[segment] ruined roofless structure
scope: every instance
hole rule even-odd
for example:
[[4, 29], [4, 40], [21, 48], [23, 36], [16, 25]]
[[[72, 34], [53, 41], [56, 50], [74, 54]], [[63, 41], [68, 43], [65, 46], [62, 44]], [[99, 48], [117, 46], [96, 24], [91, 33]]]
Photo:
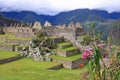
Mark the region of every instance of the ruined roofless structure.
[[73, 38], [71, 37], [75, 36], [73, 37], [78, 36], [84, 33], [84, 30], [78, 21], [75, 25], [73, 22], [69, 22], [71, 23], [67, 26], [65, 24], [61, 25], [57, 25], [57, 27], [55, 26], [51, 26], [53, 25], [49, 22], [47, 20], [43, 26], [42, 26], [40, 22], [36, 21], [32, 27], [30, 26], [26, 27], [22, 27], [22, 25], [17, 24], [13, 24], [16, 26], [12, 26], [12, 25], [8, 27], [3, 27], [3, 32], [6, 33], [11, 33], [15, 35], [17, 37], [23, 38], [23, 37], [27, 38], [25, 37], [34, 37], [34, 33], [38, 31], [41, 31], [45, 33], [46, 35], [51, 36], [63, 36], [67, 38]]

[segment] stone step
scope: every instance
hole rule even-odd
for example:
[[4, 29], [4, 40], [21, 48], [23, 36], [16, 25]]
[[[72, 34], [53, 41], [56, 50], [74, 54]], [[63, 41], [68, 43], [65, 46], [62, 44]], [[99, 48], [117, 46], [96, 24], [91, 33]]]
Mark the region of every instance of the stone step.
[[79, 64], [86, 64], [87, 62], [87, 60], [81, 58], [82, 56], [82, 54], [80, 53], [78, 53], [72, 56], [66, 57], [64, 57], [56, 55], [52, 55], [51, 57], [53, 61], [62, 63], [63, 65], [63, 67], [71, 69], [77, 68], [81, 65]]
[[74, 55], [80, 52], [79, 51], [75, 46], [74, 46], [73, 46], [66, 48], [62, 49], [58, 48], [59, 49], [54, 50], [55, 54], [61, 56], [66, 57]]
[[80, 53], [75, 53], [77, 54], [67, 57], [65, 57], [57, 55], [52, 55], [49, 57], [59, 59], [61, 60], [64, 60], [73, 61], [79, 58], [82, 58], [82, 54]]
[[69, 42], [64, 42], [57, 44], [58, 48], [64, 49], [65, 48], [71, 47], [73, 45]]
[[54, 38], [54, 42], [57, 44], [65, 41], [64, 40], [64, 39], [60, 37], [61, 38]]
[[63, 64], [61, 63], [57, 65], [52, 67], [47, 68], [47, 70], [58, 70], [62, 68], [63, 68]]

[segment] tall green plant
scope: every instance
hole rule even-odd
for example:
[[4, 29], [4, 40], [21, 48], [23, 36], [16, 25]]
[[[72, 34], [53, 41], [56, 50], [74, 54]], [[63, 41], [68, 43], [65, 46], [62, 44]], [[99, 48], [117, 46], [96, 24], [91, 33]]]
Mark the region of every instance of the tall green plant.
[[90, 79], [93, 80], [102, 80], [102, 76], [100, 71], [101, 69], [100, 62], [102, 58], [102, 56], [100, 50], [96, 47], [98, 46], [94, 46], [93, 48], [94, 52], [93, 53], [93, 57], [90, 59], [88, 67], [90, 74]]

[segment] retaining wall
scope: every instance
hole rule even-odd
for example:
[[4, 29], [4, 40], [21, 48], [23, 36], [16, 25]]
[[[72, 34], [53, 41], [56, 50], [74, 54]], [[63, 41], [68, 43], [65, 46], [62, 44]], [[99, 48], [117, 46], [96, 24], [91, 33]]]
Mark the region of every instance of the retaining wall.
[[61, 64], [48, 68], [48, 70], [57, 70], [63, 68], [63, 66], [64, 65]]
[[0, 50], [5, 50], [14, 51], [15, 47], [15, 45], [0, 45]]
[[77, 68], [81, 65], [79, 64], [86, 64], [87, 62], [88, 61], [81, 58], [77, 59], [73, 61], [66, 60], [62, 60], [54, 58], [53, 61], [62, 63], [64, 65], [62, 66], [66, 68], [73, 69]]
[[11, 44], [22, 45], [24, 46], [29, 45], [30, 40], [23, 40], [11, 39], [5, 39], [5, 43], [8, 44], [6, 43], [10, 44], [9, 43]]
[[56, 54], [60, 56], [66, 57], [71, 56], [79, 52], [79, 50], [77, 49], [67, 51], [61, 50], [60, 51], [59, 49], [55, 51]]
[[9, 57], [11, 58], [2, 59], [0, 60], [0, 64], [2, 64], [10, 62], [23, 58], [25, 56], [21, 56], [17, 55], [19, 56]]

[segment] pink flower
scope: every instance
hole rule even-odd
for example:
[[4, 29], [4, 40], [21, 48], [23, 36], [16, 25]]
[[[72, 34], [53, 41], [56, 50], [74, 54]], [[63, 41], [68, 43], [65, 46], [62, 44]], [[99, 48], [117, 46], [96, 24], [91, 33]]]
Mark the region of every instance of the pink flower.
[[98, 47], [99, 48], [103, 48], [103, 45], [99, 44]]
[[91, 55], [93, 53], [89, 50], [85, 50], [87, 51], [85, 52], [87, 56]]
[[86, 55], [87, 56], [85, 52], [82, 54], [82, 58], [85, 59], [86, 59]]
[[89, 60], [91, 55], [93, 52], [92, 48], [89, 49], [83, 50], [82, 51], [82, 58], [84, 59], [88, 59]]
[[93, 49], [92, 48], [88, 49], [92, 52], [93, 52]]

